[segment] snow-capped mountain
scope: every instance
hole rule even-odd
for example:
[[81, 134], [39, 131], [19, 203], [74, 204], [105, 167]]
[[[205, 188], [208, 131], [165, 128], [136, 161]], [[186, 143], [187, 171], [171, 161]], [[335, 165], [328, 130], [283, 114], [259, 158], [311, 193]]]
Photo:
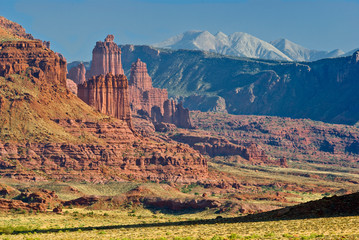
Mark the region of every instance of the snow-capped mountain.
[[269, 43], [247, 33], [237, 32], [230, 35], [227, 35], [221, 32], [214, 35], [207, 31], [188, 31], [151, 46], [153, 47], [174, 49], [179, 49], [200, 50], [214, 52], [226, 55], [255, 58], [276, 60], [297, 61], [313, 61], [325, 58], [332, 58], [347, 55], [351, 55], [354, 50], [346, 53], [338, 49], [331, 51], [324, 51], [312, 50], [299, 45], [286, 39], [279, 39]]
[[227, 35], [221, 32], [213, 35], [207, 31], [189, 31], [171, 38], [161, 43], [153, 44], [154, 47], [162, 48], [179, 49], [201, 50], [214, 52], [226, 55], [255, 58], [282, 60], [291, 61], [291, 59], [269, 43], [259, 39], [247, 33], [237, 32], [230, 35]]
[[345, 53], [341, 50], [337, 49], [330, 52], [328, 51], [324, 51], [312, 50], [299, 45], [286, 39], [279, 39], [271, 42], [270, 43], [294, 61], [313, 61], [325, 58], [331, 58], [340, 56]]
[[359, 51], [359, 48], [357, 48], [352, 50], [348, 52], [347, 52], [342, 55], [343, 57], [348, 56], [354, 55], [353, 54], [354, 52]]

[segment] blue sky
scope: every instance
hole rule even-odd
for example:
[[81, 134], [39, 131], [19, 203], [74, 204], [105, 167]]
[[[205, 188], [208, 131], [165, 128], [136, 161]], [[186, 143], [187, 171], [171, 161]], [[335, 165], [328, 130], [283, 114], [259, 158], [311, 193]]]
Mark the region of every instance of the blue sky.
[[115, 41], [119, 44], [149, 44], [158, 42], [188, 30], [207, 30], [212, 33], [220, 31], [229, 34], [236, 32], [246, 32], [266, 41], [285, 38], [311, 49], [326, 50], [333, 50], [337, 48], [348, 51], [359, 47], [359, 33], [358, 29], [359, 9], [359, 0], [206, 0], [83, 0], [0, 0], [0, 15], [18, 23], [37, 38], [51, 41], [51, 46], [53, 50], [63, 53], [68, 61], [79, 60], [90, 60], [92, 50], [96, 41], [104, 39], [107, 34], [115, 34]]

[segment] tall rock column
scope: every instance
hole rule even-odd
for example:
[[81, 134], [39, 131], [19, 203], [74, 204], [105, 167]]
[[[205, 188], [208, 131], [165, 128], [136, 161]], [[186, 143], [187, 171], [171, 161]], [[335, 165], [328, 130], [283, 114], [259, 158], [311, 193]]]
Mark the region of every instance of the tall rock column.
[[102, 113], [112, 116], [127, 122], [130, 127], [132, 126], [131, 120], [131, 116], [129, 104], [128, 91], [128, 83], [127, 79], [125, 75], [114, 75], [111, 73], [107, 73], [109, 74], [103, 75], [95, 76], [91, 78], [83, 84], [78, 85], [78, 97], [80, 98], [89, 105], [93, 107]]
[[67, 79], [68, 78], [72, 80], [77, 84], [83, 84], [86, 80], [86, 69], [83, 63], [80, 63], [78, 66], [71, 68], [67, 75]]
[[[131, 110], [136, 114], [138, 110], [142, 110], [148, 113], [149, 116], [153, 117], [152, 113], [160, 114], [163, 115], [164, 111], [163, 106], [164, 102], [168, 99], [168, 94], [166, 89], [152, 88], [152, 80], [147, 71], [147, 65], [139, 59], [131, 65], [131, 73], [129, 83], [129, 93], [131, 106]], [[156, 110], [152, 108], [157, 107]]]
[[120, 74], [124, 74], [124, 69], [123, 71], [121, 60], [121, 50], [116, 43], [113, 42], [115, 36], [111, 35], [107, 35], [104, 42], [100, 41], [97, 42], [93, 52], [91, 68], [86, 78], [88, 78], [102, 74], [112, 73], [114, 75]]
[[152, 89], [152, 80], [148, 73], [147, 69], [147, 65], [138, 58], [136, 62], [134, 62], [131, 66], [130, 77], [129, 81], [129, 85], [133, 85], [143, 90], [144, 91]]

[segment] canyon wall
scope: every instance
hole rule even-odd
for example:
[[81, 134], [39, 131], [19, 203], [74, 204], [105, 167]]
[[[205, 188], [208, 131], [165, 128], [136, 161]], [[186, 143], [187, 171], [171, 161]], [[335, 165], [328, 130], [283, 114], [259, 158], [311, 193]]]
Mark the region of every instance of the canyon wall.
[[0, 76], [6, 76], [12, 74], [18, 74], [26, 76], [32, 76], [42, 81], [47, 81], [47, 83], [59, 84], [62, 86], [66, 86], [66, 60], [60, 57], [52, 51], [47, 50], [41, 41], [34, 40], [32, 41], [24, 41], [7, 41], [0, 43]]

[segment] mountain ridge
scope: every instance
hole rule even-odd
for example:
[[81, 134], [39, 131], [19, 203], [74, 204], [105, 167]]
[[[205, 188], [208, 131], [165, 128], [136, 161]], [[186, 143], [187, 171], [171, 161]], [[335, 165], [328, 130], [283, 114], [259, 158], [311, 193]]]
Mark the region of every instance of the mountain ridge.
[[294, 61], [302, 62], [303, 61], [315, 61], [320, 59], [351, 55], [355, 50], [346, 53], [339, 49], [328, 51], [315, 50], [306, 48], [287, 39], [281, 38], [270, 42], [264, 41], [250, 34], [242, 32], [235, 32], [229, 35], [219, 31], [214, 35], [207, 31], [192, 30], [177, 35], [159, 43], [152, 44], [151, 46], [158, 48], [166, 48], [176, 50], [182, 49], [195, 50], [200, 50], [218, 53], [225, 55], [263, 59], [275, 60]]

